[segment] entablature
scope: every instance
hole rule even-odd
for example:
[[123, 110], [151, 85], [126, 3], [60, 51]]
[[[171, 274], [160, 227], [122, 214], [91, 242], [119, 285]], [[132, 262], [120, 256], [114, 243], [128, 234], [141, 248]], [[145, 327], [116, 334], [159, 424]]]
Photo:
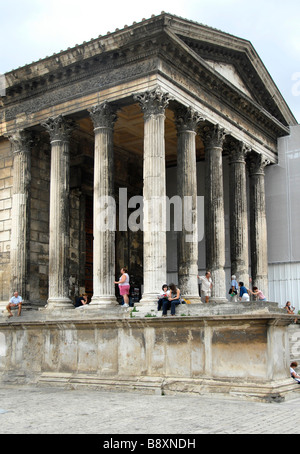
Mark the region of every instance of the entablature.
[[[289, 128], [285, 118], [275, 101], [269, 99], [259, 77], [255, 78], [251, 63], [243, 49], [251, 50], [251, 44], [247, 42], [215, 30], [163, 14], [150, 20], [139, 23], [83, 44], [74, 48], [11, 72], [7, 74], [8, 86], [6, 96], [0, 99], [0, 134], [12, 132], [17, 127], [30, 128], [46, 120], [50, 112], [65, 115], [73, 115], [88, 109], [97, 103], [100, 99], [129, 104], [133, 102], [133, 94], [157, 85], [166, 91], [170, 90], [179, 103], [183, 98], [189, 99], [209, 121], [223, 122], [235, 131], [241, 130], [243, 134], [250, 137], [252, 142], [257, 141], [260, 149], [266, 147], [276, 160], [277, 138], [289, 134]], [[240, 64], [239, 75], [249, 90], [250, 96], [221, 74], [208, 61], [233, 63], [235, 69]], [[204, 43], [205, 29], [209, 40]]]

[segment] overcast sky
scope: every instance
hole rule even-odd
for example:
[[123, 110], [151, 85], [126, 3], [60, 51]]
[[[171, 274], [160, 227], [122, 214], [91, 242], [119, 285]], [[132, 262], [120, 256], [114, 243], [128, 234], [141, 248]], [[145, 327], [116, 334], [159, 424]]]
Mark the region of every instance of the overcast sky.
[[150, 0], [149, 2], [132, 0], [43, 0], [0, 0], [0, 73], [4, 73], [81, 43], [113, 31], [117, 28], [121, 29], [126, 25], [146, 19], [163, 11], [216, 28], [239, 37], [251, 41], [296, 118], [300, 123], [300, 0]]

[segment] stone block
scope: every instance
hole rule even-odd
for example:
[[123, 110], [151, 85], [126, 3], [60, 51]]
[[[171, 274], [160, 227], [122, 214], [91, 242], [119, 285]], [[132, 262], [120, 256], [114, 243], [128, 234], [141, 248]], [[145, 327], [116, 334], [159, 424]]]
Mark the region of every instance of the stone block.
[[0, 242], [6, 242], [10, 240], [10, 231], [4, 231], [0, 232]]
[[147, 318], [139, 319], [123, 318], [128, 313], [116, 308], [114, 319], [107, 313], [107, 318], [99, 316], [99, 309], [87, 307], [83, 310], [71, 309], [62, 312], [34, 311], [8, 323], [4, 318], [0, 319], [0, 352], [10, 352], [1, 358], [0, 365], [3, 381], [6, 372], [18, 374], [21, 370], [25, 382], [42, 380], [44, 384], [56, 373], [58, 378], [51, 382], [65, 386], [78, 383], [82, 386], [92, 384], [101, 387], [101, 383], [112, 388], [116, 385], [125, 390], [133, 387], [144, 389], [143, 383], [152, 383], [153, 388], [161, 388], [164, 392], [225, 393], [237, 392], [240, 397], [268, 400], [276, 396], [281, 400], [295, 388], [289, 376], [289, 346], [287, 335], [289, 320], [280, 314], [215, 316], [197, 317]]

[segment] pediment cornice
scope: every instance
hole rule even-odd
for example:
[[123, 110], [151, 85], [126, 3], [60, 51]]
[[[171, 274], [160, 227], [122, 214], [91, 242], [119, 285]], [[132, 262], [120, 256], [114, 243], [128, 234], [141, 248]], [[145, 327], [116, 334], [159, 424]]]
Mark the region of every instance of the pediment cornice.
[[[158, 58], [169, 62], [175, 70], [185, 73], [207, 92], [230, 108], [270, 131], [271, 135], [279, 136], [287, 134], [287, 124], [293, 124], [293, 117], [283, 100], [275, 101], [280, 98], [278, 94], [272, 98], [266, 85], [272, 82], [263, 83], [258, 71], [263, 71], [262, 64], [257, 58], [251, 43], [210, 28], [166, 14], [158, 16], [96, 39], [6, 74], [8, 85], [6, 96], [1, 98], [3, 107], [11, 110], [11, 115], [16, 114], [18, 104], [26, 103], [28, 109], [33, 105], [38, 108], [40, 99], [44, 98], [51, 106], [58, 99], [65, 101], [100, 86], [97, 81], [111, 84], [118, 83], [121, 77], [133, 78], [138, 65], [139, 74], [147, 71], [158, 72], [160, 67]], [[204, 59], [230, 62], [238, 69], [239, 73], [252, 95], [252, 99], [232, 84], [210, 66]], [[254, 71], [255, 64], [259, 70]]]
[[286, 119], [280, 110], [277, 105], [260, 76], [255, 70], [253, 65], [249, 59], [248, 56], [247, 48], [237, 50], [236, 46], [233, 48], [225, 48], [218, 45], [214, 45], [189, 39], [183, 38], [183, 41], [201, 57], [206, 61], [213, 61], [221, 63], [231, 64], [235, 69], [251, 94], [255, 101], [267, 110], [272, 115], [285, 125], [287, 123]]

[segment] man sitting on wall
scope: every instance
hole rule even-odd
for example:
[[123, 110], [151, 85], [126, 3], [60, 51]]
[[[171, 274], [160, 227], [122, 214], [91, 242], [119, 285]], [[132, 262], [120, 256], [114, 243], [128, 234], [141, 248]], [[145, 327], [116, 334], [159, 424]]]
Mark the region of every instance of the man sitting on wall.
[[22, 307], [22, 303], [23, 301], [21, 295], [20, 297], [17, 291], [15, 291], [14, 294], [15, 295], [11, 298], [9, 303], [6, 308], [7, 309], [9, 313], [9, 317], [12, 317], [13, 315], [11, 311], [11, 309], [15, 309], [18, 308], [18, 316], [22, 315], [21, 314]]

